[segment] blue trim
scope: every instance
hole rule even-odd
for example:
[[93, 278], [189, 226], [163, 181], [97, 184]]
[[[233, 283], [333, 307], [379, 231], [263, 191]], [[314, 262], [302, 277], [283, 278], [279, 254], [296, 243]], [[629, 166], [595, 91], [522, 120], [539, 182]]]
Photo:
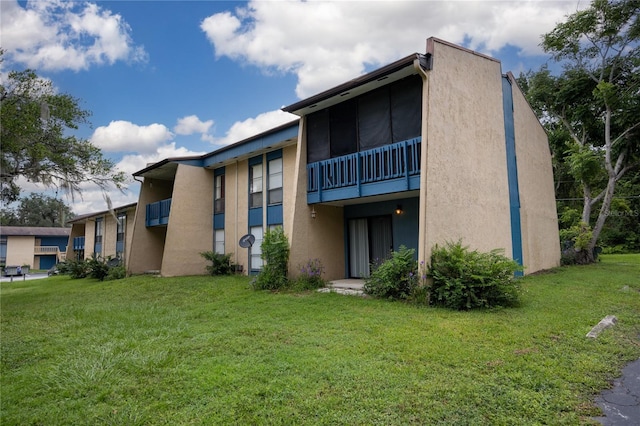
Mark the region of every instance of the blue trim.
[[296, 122], [285, 127], [250, 140], [241, 142], [233, 146], [226, 147], [216, 152], [214, 151], [202, 160], [202, 166], [206, 167], [217, 163], [221, 163], [242, 157], [254, 153], [267, 150], [272, 146], [283, 142], [290, 139], [297, 140], [298, 136], [299, 124]]
[[356, 198], [407, 191], [420, 189], [420, 167], [421, 137], [412, 139], [346, 155], [316, 162], [307, 165], [307, 203], [310, 204]]
[[249, 225], [250, 227], [255, 226], [261, 226], [263, 222], [263, 211], [262, 207], [258, 208], [255, 208], [249, 209], [248, 218]]
[[216, 168], [214, 171], [214, 177], [225, 174], [225, 168], [224, 166], [222, 167]]
[[213, 219], [213, 226], [215, 230], [222, 229], [224, 229], [225, 218], [225, 214], [223, 213], [217, 213], [219, 214], [214, 214]]
[[251, 166], [255, 165], [260, 164], [263, 162], [262, 155], [259, 155], [248, 159], [248, 165]]
[[[507, 76], [503, 76], [502, 84], [503, 94], [503, 105], [505, 128], [506, 155], [508, 179], [511, 222], [511, 231], [513, 252], [512, 253], [513, 259], [517, 261], [520, 265], [523, 265], [522, 235], [521, 224], [519, 192], [515, 139], [515, 132], [513, 102], [511, 83]], [[522, 272], [517, 272], [516, 275], [522, 275]]]
[[274, 159], [281, 158], [282, 158], [282, 149], [277, 149], [266, 154], [266, 157], [267, 161], [270, 161]]
[[267, 207], [267, 225], [274, 225], [283, 224], [283, 207], [281, 203], [276, 205], [272, 205]]
[[171, 198], [147, 204], [146, 209], [145, 223], [146, 227], [158, 226], [167, 225], [168, 223], [171, 205]]
[[84, 250], [85, 248], [85, 237], [83, 236], [79, 237], [74, 237], [73, 240], [73, 250], [75, 251]]

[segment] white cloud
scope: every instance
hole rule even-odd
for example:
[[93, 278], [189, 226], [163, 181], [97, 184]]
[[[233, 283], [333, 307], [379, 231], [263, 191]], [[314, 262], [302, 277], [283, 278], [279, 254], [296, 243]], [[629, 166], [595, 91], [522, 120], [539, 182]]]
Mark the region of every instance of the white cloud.
[[246, 6], [207, 17], [201, 23], [201, 28], [213, 46], [216, 57], [226, 57], [262, 68], [266, 72], [294, 73], [298, 76], [297, 95], [303, 98], [353, 78], [373, 67], [383, 65], [413, 52], [425, 52], [425, 38], [433, 36], [458, 44], [466, 42], [470, 48], [492, 54], [508, 44], [519, 48], [522, 55], [541, 54], [540, 35], [551, 30], [566, 15], [587, 4], [587, 2], [570, 1], [402, 1], [351, 1], [347, 2], [303, 1], [272, 2], [252, 1]]
[[200, 132], [202, 141], [210, 142], [214, 142], [214, 137], [209, 132], [214, 123], [213, 120], [202, 121], [195, 115], [190, 115], [179, 119], [174, 129], [174, 133], [181, 135], [189, 135]]
[[173, 133], [164, 125], [155, 123], [150, 125], [144, 126], [137, 125], [127, 121], [118, 120], [110, 122], [109, 126], [101, 126], [96, 129], [90, 139], [93, 144], [107, 152], [132, 152], [151, 153], [156, 151], [160, 146], [173, 138]]
[[213, 120], [202, 121], [195, 115], [190, 115], [179, 119], [174, 129], [177, 134], [184, 135], [190, 135], [196, 133], [208, 133], [210, 128], [214, 124]]
[[249, 118], [243, 121], [234, 123], [223, 138], [216, 138], [212, 141], [218, 145], [226, 145], [234, 143], [256, 135], [260, 133], [289, 122], [294, 121], [298, 116], [279, 110], [259, 114], [256, 118]]
[[59, 0], [31, 0], [23, 8], [14, 0], [3, 0], [0, 22], [2, 27], [2, 46], [13, 61], [23, 63], [32, 68], [47, 70], [57, 70], [70, 69], [75, 71], [88, 69], [91, 65], [112, 64], [119, 60], [130, 61], [146, 61], [147, 55], [143, 47], [134, 45], [130, 35], [131, 29], [121, 16], [99, 6], [93, 3], [85, 2], [76, 3]]

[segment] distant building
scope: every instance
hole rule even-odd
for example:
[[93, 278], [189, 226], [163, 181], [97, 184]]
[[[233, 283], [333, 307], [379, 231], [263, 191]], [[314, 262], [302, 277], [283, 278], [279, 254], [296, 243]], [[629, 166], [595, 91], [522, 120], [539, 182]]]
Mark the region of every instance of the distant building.
[[49, 269], [56, 264], [65, 259], [70, 228], [50, 227], [34, 227], [0, 226], [0, 264], [8, 266], [22, 266], [27, 265], [32, 269]]
[[136, 210], [136, 202], [113, 209], [77, 216], [68, 222], [72, 226], [67, 249], [67, 258], [81, 260], [95, 256], [103, 259], [112, 258], [118, 258], [124, 261], [131, 243], [132, 225]]
[[[503, 74], [498, 60], [431, 37], [425, 53], [414, 53], [384, 67], [284, 108], [300, 119], [205, 155], [162, 160], [133, 174], [143, 179], [127, 257], [129, 273], [158, 271], [165, 276], [204, 274], [206, 262], [198, 254], [209, 250], [226, 253], [249, 274], [261, 270], [260, 246], [265, 230], [282, 225], [291, 244], [290, 273], [296, 275], [299, 267], [310, 259], [321, 259], [328, 279], [368, 277], [371, 263], [385, 258], [402, 245], [415, 249], [417, 260], [428, 262], [433, 245], [460, 240], [471, 248], [486, 251], [498, 248], [525, 266], [525, 274], [559, 265], [560, 254], [551, 157], [546, 134], [510, 73]], [[251, 253], [237, 243], [245, 233], [256, 237]]]

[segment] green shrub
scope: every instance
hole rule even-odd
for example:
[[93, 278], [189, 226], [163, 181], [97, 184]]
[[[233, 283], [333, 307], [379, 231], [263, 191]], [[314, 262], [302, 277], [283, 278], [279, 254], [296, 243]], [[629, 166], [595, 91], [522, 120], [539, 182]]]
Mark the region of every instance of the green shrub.
[[103, 280], [116, 280], [126, 278], [126, 268], [123, 266], [113, 266], [115, 267], [110, 267], [106, 276]]
[[296, 290], [311, 290], [321, 288], [326, 286], [326, 281], [321, 277], [324, 273], [324, 267], [319, 259], [310, 260], [304, 265], [300, 266], [300, 273], [291, 286]]
[[515, 306], [519, 300], [519, 289], [514, 275], [516, 271], [522, 270], [521, 266], [514, 261], [501, 254], [502, 250], [494, 250], [488, 253], [481, 253], [477, 251], [471, 251], [460, 242], [448, 244], [444, 247], [435, 246], [431, 256], [431, 260], [427, 275], [432, 279], [430, 299], [433, 304], [459, 310], [465, 310], [477, 308], [488, 308], [500, 306]]
[[84, 278], [88, 276], [90, 271], [88, 263], [84, 260], [68, 260], [65, 262], [58, 265], [61, 274], [67, 274], [73, 279], [80, 279]]
[[[590, 226], [584, 222], [581, 222], [577, 225], [575, 225], [567, 229], [561, 229], [559, 233], [562, 244], [561, 263], [563, 265], [570, 265], [591, 263], [587, 250], [588, 245], [593, 235], [592, 231]], [[598, 256], [594, 251], [594, 259]]]
[[212, 251], [209, 251], [200, 253], [201, 256], [208, 261], [211, 262], [211, 265], [207, 265], [206, 269], [209, 274], [213, 276], [222, 275], [231, 275], [234, 271], [234, 266], [231, 262], [231, 254], [222, 254], [216, 253]]
[[290, 251], [288, 240], [281, 226], [266, 231], [261, 247], [262, 252], [261, 257], [264, 261], [264, 266], [260, 272], [252, 283], [253, 287], [258, 290], [275, 290], [285, 288], [289, 285], [287, 276], [289, 255]]
[[87, 265], [89, 269], [88, 276], [99, 280], [103, 281], [108, 274], [109, 271], [109, 267], [106, 260], [102, 259], [100, 256], [92, 255], [92, 257], [86, 261]]
[[392, 252], [391, 257], [378, 265], [371, 265], [372, 271], [370, 277], [365, 279], [364, 292], [374, 297], [393, 299], [409, 299], [412, 293], [418, 284], [418, 272], [417, 263], [414, 259], [415, 250], [402, 246], [399, 250]]

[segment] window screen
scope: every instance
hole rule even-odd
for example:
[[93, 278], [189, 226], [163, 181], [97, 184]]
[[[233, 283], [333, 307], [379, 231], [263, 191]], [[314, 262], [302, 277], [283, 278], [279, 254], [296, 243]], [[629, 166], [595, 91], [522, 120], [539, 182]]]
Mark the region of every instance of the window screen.
[[345, 155], [352, 153], [357, 152], [357, 103], [353, 100], [341, 103], [335, 106], [330, 109], [330, 153], [332, 158]]
[[329, 139], [329, 110], [326, 109], [309, 115], [306, 122], [307, 128], [307, 159], [308, 163], [324, 160], [330, 158]]
[[358, 101], [358, 120], [359, 142], [360, 150], [365, 150], [385, 145], [391, 143], [391, 125], [390, 102], [389, 91], [386, 87], [360, 97]]
[[225, 175], [223, 174], [215, 177], [215, 184], [214, 207], [214, 213], [224, 213], [225, 201]]
[[281, 204], [283, 199], [283, 167], [282, 158], [276, 158], [268, 162], [268, 200], [269, 204]]
[[262, 205], [262, 182], [263, 184], [262, 175], [262, 163], [250, 166], [250, 177], [249, 175], [250, 183], [250, 195], [249, 206], [250, 208], [261, 207]]
[[393, 143], [410, 139], [421, 135], [421, 109], [422, 87], [420, 77], [409, 77], [398, 82], [391, 87], [391, 118], [393, 133]]
[[224, 229], [219, 229], [214, 231], [214, 249], [215, 253], [220, 254], [225, 254], [225, 238]]

